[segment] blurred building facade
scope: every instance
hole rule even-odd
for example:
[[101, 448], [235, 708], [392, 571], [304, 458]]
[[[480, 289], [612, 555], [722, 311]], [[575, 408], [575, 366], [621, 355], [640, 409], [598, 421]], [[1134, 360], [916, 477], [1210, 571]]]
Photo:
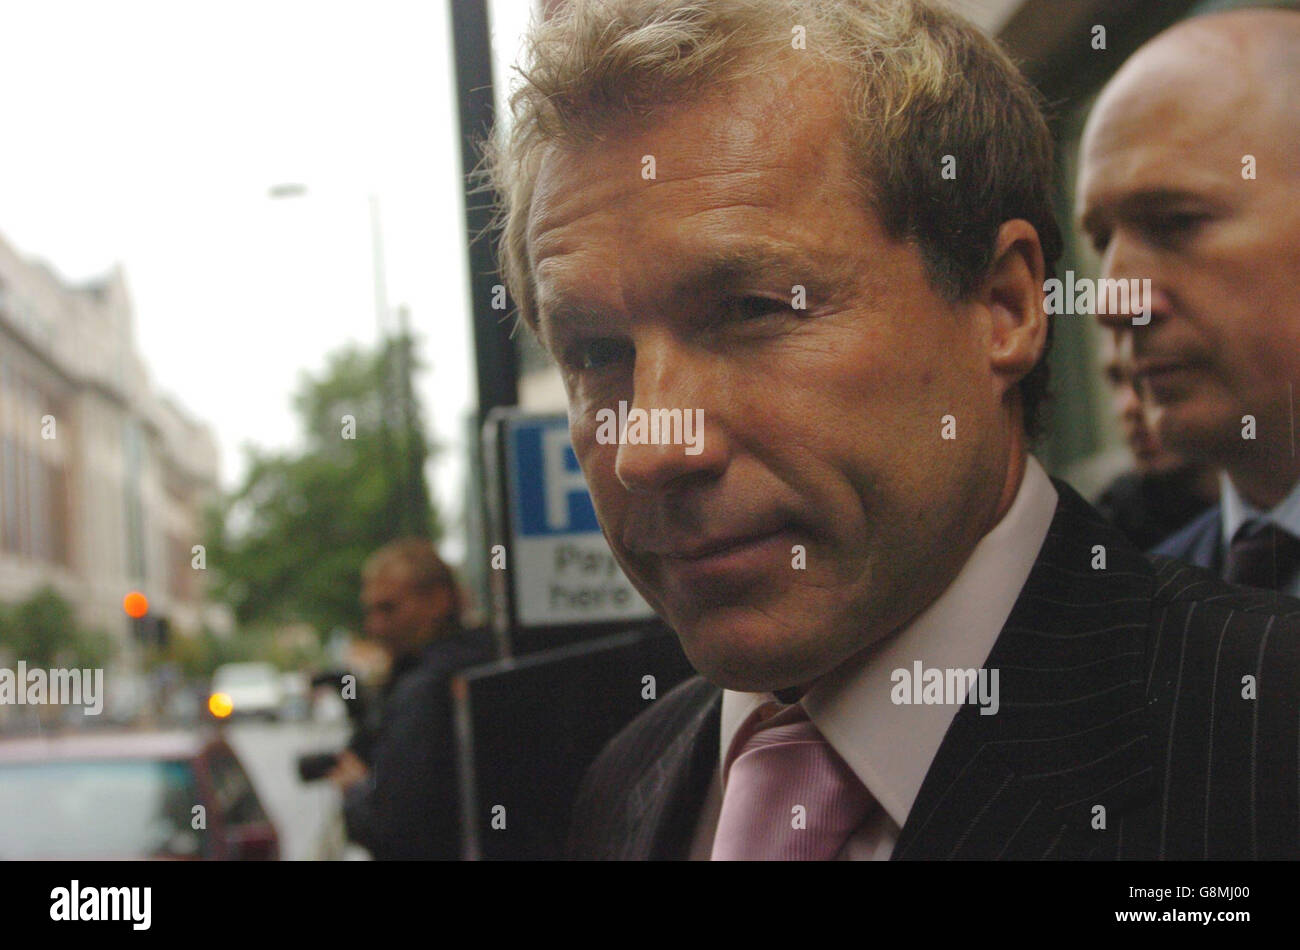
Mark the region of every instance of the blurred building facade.
[[101, 280], [71, 287], [42, 263], [25, 260], [0, 238], [0, 600], [13, 603], [48, 583], [76, 606], [81, 624], [111, 632], [132, 656], [131, 623], [121, 610], [127, 591], [140, 590], [150, 599], [150, 617], [166, 619], [173, 630], [197, 630], [205, 620], [203, 597], [205, 571], [193, 567], [194, 546], [202, 543], [202, 510], [217, 489], [218, 453], [212, 432], [178, 406], [153, 392], [133, 338], [131, 306], [120, 267]]

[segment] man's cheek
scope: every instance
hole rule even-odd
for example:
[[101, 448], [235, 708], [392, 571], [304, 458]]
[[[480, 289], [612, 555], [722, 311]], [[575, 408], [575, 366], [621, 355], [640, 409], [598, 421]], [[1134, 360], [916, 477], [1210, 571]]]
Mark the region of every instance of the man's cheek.
[[571, 420], [570, 427], [570, 444], [594, 502], [598, 487], [598, 480], [601, 474], [598, 447], [594, 442], [589, 429], [577, 426]]
[[607, 452], [586, 450], [575, 445], [575, 453], [581, 469], [598, 516], [604, 524], [604, 512], [613, 510], [619, 498], [624, 492], [619, 482], [615, 471], [613, 455]]

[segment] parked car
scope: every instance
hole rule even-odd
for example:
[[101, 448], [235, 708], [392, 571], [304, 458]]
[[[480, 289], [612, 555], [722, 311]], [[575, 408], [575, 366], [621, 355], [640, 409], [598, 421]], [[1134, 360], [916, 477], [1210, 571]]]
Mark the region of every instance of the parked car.
[[281, 676], [272, 664], [263, 662], [241, 662], [219, 666], [213, 674], [208, 710], [218, 719], [241, 717], [262, 717], [274, 720], [280, 719], [284, 697]]
[[279, 860], [279, 837], [235, 751], [220, 737], [200, 733], [96, 732], [44, 738], [27, 738], [0, 742], [0, 859], [161, 859], [184, 860]]

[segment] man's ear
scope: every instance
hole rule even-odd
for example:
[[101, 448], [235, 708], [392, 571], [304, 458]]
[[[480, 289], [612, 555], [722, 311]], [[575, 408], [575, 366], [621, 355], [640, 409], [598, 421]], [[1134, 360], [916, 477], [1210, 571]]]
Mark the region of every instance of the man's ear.
[[1001, 382], [1002, 392], [1012, 388], [1037, 365], [1046, 344], [1048, 319], [1044, 309], [1044, 291], [1045, 265], [1040, 241], [1036, 229], [1026, 220], [1015, 219], [1003, 223], [999, 229], [989, 270], [977, 294], [977, 301], [986, 311], [988, 318], [988, 355], [991, 369]]

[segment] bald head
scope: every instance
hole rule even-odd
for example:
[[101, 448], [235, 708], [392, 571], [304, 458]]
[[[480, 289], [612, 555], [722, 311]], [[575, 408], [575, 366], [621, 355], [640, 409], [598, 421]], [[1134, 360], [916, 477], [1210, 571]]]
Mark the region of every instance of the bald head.
[[1094, 118], [1103, 118], [1114, 112], [1127, 112], [1153, 99], [1176, 99], [1207, 124], [1227, 117], [1243, 132], [1253, 127], [1283, 135], [1293, 142], [1297, 131], [1296, 104], [1300, 99], [1300, 10], [1242, 10], [1205, 16], [1181, 22], [1145, 44], [1125, 64], [1107, 86], [1094, 111]]
[[[1260, 91], [1274, 90], [1278, 95], [1264, 96], [1280, 103], [1285, 101], [1284, 90], [1298, 88], [1300, 82], [1300, 11], [1289, 9], [1255, 9], [1233, 11], [1199, 17], [1181, 22], [1155, 37], [1138, 53], [1185, 50], [1202, 59], [1203, 65], [1233, 66]], [[1129, 62], [1137, 62], [1136, 54]]]
[[[1289, 394], [1300, 385], [1300, 94], [1300, 12], [1255, 10], [1212, 15], [1180, 23], [1140, 48], [1105, 88], [1088, 120], [1082, 145], [1076, 210], [1080, 224], [1102, 256], [1103, 278], [1151, 279], [1151, 323], [1142, 327], [1126, 326], [1122, 314], [1102, 320], [1132, 335], [1135, 372], [1156, 403], [1160, 439], [1172, 449], [1228, 470], [1240, 490], [1258, 504], [1283, 497], [1300, 474], [1291, 452]], [[1257, 421], [1257, 439], [1242, 439], [1243, 416]]]

